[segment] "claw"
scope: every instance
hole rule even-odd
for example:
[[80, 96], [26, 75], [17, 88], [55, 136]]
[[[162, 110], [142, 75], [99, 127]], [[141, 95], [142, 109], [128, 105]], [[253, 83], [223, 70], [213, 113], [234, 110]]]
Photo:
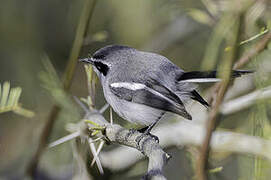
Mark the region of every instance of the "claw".
[[159, 144], [159, 142], [160, 142], [158, 137], [150, 133], [145, 134], [148, 135], [150, 135], [155, 141], [155, 142]]

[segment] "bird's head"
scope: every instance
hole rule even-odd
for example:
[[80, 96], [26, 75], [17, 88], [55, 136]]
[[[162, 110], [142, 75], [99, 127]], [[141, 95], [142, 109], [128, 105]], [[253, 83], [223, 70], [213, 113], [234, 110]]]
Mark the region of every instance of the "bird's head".
[[79, 61], [84, 62], [90, 64], [94, 67], [94, 70], [100, 78], [103, 77], [107, 76], [108, 72], [109, 74], [110, 69], [117, 67], [120, 63], [124, 61], [125, 58], [131, 55], [132, 54], [130, 53], [135, 51], [135, 49], [127, 46], [117, 45], [108, 45], [110, 46], [106, 46], [98, 50], [94, 53], [92, 57], [85, 58], [81, 59], [79, 59]]

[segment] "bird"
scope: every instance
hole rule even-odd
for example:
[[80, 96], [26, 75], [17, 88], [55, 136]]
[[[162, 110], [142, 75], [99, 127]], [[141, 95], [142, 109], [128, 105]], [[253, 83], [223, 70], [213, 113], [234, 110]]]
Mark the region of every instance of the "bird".
[[[139, 131], [149, 134], [151, 130], [162, 117], [167, 113], [172, 113], [183, 117], [188, 120], [192, 120], [192, 117], [186, 109], [185, 105], [191, 100], [196, 101], [206, 107], [210, 106], [197, 91], [197, 83], [216, 82], [221, 81], [217, 76], [218, 72], [216, 70], [212, 71], [192, 71], [186, 72], [165, 57], [156, 53], [141, 51], [131, 47], [122, 45], [108, 45], [98, 50], [90, 57], [78, 60], [85, 63], [91, 64], [101, 83], [105, 99], [119, 116], [132, 123], [140, 125], [144, 127]], [[246, 70], [232, 70], [231, 74], [231, 78], [235, 78], [253, 72]]]

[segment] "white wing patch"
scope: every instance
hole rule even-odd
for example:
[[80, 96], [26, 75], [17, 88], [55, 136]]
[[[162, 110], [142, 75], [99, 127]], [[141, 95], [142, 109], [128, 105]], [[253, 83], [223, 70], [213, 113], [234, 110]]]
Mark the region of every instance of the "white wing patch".
[[201, 83], [216, 82], [218, 82], [222, 80], [218, 78], [200, 78], [198, 79], [192, 79], [182, 80], [179, 82], [186, 82]]
[[114, 88], [124, 88], [135, 91], [136, 90], [138, 90], [146, 88], [146, 87], [145, 85], [140, 83], [126, 82], [116, 82], [109, 85]]

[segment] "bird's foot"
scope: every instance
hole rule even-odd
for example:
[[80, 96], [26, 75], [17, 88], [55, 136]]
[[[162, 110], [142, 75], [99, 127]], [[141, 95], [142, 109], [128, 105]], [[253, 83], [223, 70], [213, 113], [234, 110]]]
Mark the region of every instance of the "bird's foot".
[[143, 128], [138, 130], [137, 131], [143, 134], [140, 136], [142, 136], [141, 139], [145, 136], [150, 136], [154, 139], [156, 143], [159, 143], [159, 138], [156, 136], [150, 133], [151, 129], [152, 128], [146, 127]]
[[150, 133], [146, 133], [146, 135], [148, 135], [152, 137], [155, 141], [155, 142], [159, 144], [159, 138], [156, 136]]
[[156, 136], [152, 134], [151, 135], [151, 130], [153, 126], [148, 126], [141, 129], [136, 130], [141, 133], [142, 133], [142, 136], [147, 136], [145, 135], [149, 136], [148, 135], [152, 137], [155, 141], [156, 142], [159, 144], [159, 138]]
[[[143, 132], [142, 134], [137, 137], [135, 141], [136, 141], [137, 145], [137, 149], [139, 149], [143, 154], [143, 148], [142, 150], [143, 146], [140, 146], [141, 143], [141, 145], [145, 143], [140, 141], [142, 140], [142, 139], [147, 136], [151, 137], [154, 141], [155, 140], [156, 143], [159, 143], [159, 139], [158, 137], [154, 135], [149, 132]], [[146, 139], [142, 141], [148, 140]]]

